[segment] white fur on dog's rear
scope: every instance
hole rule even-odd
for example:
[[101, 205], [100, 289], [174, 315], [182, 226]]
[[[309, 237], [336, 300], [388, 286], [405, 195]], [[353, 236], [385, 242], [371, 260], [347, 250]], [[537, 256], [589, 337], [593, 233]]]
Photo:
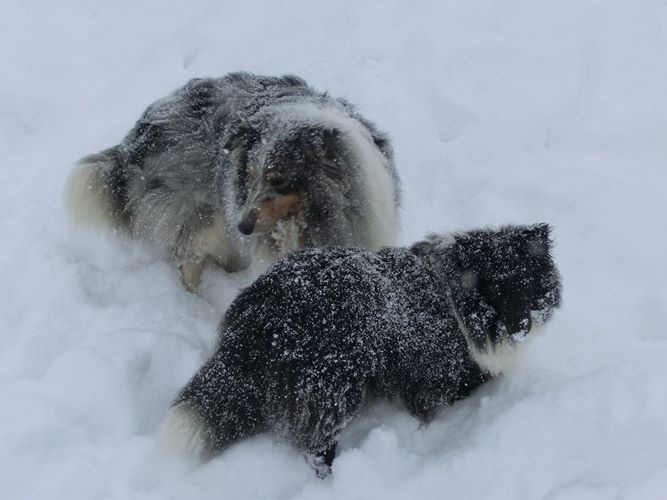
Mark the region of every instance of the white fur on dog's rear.
[[67, 181], [64, 194], [65, 208], [70, 218], [75, 224], [84, 226], [106, 228], [114, 227], [113, 212], [111, 197], [109, 192], [105, 173], [112, 165], [112, 160], [102, 153], [86, 157], [77, 162]]
[[169, 455], [174, 455], [201, 458], [206, 442], [206, 429], [204, 421], [197, 411], [186, 403], [180, 403], [170, 409], [160, 427], [157, 440], [157, 449], [162, 453]]
[[398, 215], [396, 207], [394, 183], [388, 167], [388, 161], [376, 146], [369, 130], [359, 121], [343, 110], [333, 106], [319, 106], [314, 103], [286, 103], [279, 105], [280, 117], [285, 120], [303, 121], [330, 126], [343, 133], [363, 171], [369, 215], [366, 224], [363, 246], [372, 251], [377, 251], [382, 247], [395, 243], [398, 224]]

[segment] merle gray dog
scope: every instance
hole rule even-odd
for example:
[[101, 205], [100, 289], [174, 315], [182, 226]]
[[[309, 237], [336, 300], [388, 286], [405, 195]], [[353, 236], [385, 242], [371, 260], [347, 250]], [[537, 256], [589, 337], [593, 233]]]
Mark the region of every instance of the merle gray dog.
[[347, 101], [316, 91], [298, 76], [269, 77], [234, 72], [221, 78], [194, 79], [172, 94], [151, 104], [119, 145], [82, 159], [71, 174], [66, 193], [69, 211], [79, 222], [108, 225], [157, 246], [177, 264], [185, 287], [196, 290], [205, 261], [214, 261], [230, 272], [245, 268], [252, 258], [269, 263], [297, 248], [331, 245], [358, 246], [374, 250], [393, 242], [397, 224], [399, 184], [389, 140], [374, 125], [359, 115]]
[[337, 435], [367, 402], [375, 398], [400, 398], [410, 413], [426, 421], [439, 409], [464, 397], [481, 384], [506, 370], [519, 344], [535, 324], [545, 322], [560, 303], [560, 279], [551, 255], [550, 227], [543, 224], [532, 226], [507, 226], [497, 231], [481, 230], [449, 236], [432, 236], [407, 248], [384, 248], [375, 254], [361, 249], [334, 248], [302, 250], [282, 259], [238, 296], [223, 317], [216, 351], [178, 395], [161, 429], [160, 443], [207, 459], [242, 438], [261, 432], [275, 432], [314, 458], [326, 472], [334, 457]]

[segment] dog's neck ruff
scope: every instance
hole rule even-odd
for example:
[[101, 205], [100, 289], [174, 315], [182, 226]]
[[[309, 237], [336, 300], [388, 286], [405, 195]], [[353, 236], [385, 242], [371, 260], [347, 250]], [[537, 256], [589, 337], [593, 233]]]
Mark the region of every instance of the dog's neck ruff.
[[257, 271], [263, 271], [272, 263], [292, 252], [298, 249], [313, 245], [308, 235], [308, 226], [304, 218], [302, 212], [284, 219], [280, 219], [272, 230], [266, 233], [250, 236], [256, 257]]
[[[479, 336], [479, 332], [473, 333], [463, 317], [454, 297], [455, 292], [466, 293], [462, 290], [454, 290], [451, 285], [461, 281], [460, 273], [454, 269], [447, 259], [438, 259], [434, 256], [430, 256], [429, 260], [434, 267], [441, 269], [444, 274], [443, 284], [449, 311], [456, 320], [458, 326], [466, 341], [471, 357], [483, 371], [494, 377], [501, 375], [510, 369], [515, 363], [517, 351], [515, 342], [509, 337], [498, 342], [493, 342], [487, 330], [483, 332], [484, 338], [482, 343], [476, 340]], [[453, 240], [442, 242], [437, 249], [441, 256], [453, 244]], [[457, 288], [461, 289], [460, 283]]]

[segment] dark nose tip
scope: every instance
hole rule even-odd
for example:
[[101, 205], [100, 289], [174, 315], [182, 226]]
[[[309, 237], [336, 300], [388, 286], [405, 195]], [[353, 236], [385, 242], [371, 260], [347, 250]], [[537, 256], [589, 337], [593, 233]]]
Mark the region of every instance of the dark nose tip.
[[258, 213], [257, 209], [252, 209], [254, 210], [249, 211], [247, 215], [241, 219], [237, 226], [239, 230], [242, 234], [249, 235], [253, 233], [255, 226]]
[[247, 219], [243, 219], [238, 225], [238, 227], [239, 231], [243, 234], [248, 235], [252, 234], [252, 233], [254, 229], [254, 222]]

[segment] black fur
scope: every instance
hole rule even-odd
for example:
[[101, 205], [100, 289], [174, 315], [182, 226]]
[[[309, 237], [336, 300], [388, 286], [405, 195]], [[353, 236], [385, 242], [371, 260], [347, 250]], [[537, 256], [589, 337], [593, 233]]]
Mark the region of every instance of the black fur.
[[338, 433], [371, 398], [401, 398], [410, 413], [426, 421], [440, 408], [466, 396], [491, 376], [476, 360], [476, 350], [494, 349], [504, 344], [512, 346], [530, 331], [533, 321], [546, 321], [560, 302], [560, 281], [550, 253], [549, 226], [506, 226], [498, 231], [482, 230], [445, 237], [433, 236], [408, 248], [385, 248], [376, 253], [355, 249], [333, 248], [299, 251], [281, 260], [238, 296], [226, 313], [220, 329], [217, 350], [174, 400], [175, 410], [185, 409], [203, 431], [202, 454], [210, 457], [241, 438], [263, 431], [274, 431], [310, 454], [318, 455], [330, 464]]

